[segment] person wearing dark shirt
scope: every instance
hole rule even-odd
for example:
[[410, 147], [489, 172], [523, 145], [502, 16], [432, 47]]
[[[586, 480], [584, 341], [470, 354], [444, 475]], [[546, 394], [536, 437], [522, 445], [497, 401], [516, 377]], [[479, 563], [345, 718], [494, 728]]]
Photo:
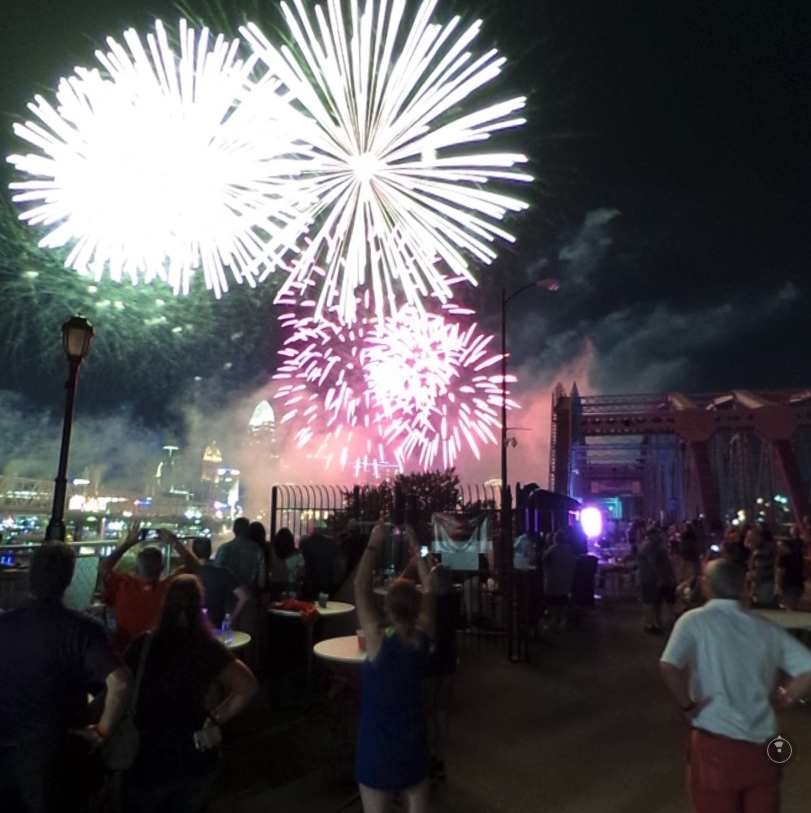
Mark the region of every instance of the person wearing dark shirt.
[[751, 599], [753, 606], [768, 607], [774, 605], [775, 595], [775, 582], [776, 554], [774, 541], [764, 531], [760, 526], [755, 526], [748, 531], [745, 540], [745, 544], [750, 553], [747, 571], [747, 582]]
[[315, 531], [301, 540], [300, 549], [304, 559], [304, 578], [301, 597], [304, 600], [315, 600], [321, 592], [332, 594], [338, 585], [342, 571], [341, 562], [341, 550], [337, 542], [319, 531]]
[[249, 537], [251, 522], [246, 516], [236, 517], [233, 523], [234, 538], [220, 546], [216, 551], [214, 563], [217, 567], [226, 568], [233, 572], [239, 581], [251, 594], [249, 600], [242, 609], [235, 628], [251, 636], [250, 644], [242, 651], [242, 659], [257, 671], [263, 664], [264, 651], [262, 632], [266, 619], [261, 596], [266, 587], [267, 567], [265, 552]]
[[431, 636], [431, 644], [424, 685], [424, 696], [427, 714], [429, 747], [431, 759], [430, 768], [431, 779], [445, 780], [445, 752], [457, 662], [456, 630], [459, 613], [459, 597], [454, 590], [452, 571], [446, 566], [439, 564], [431, 569], [431, 579], [434, 606], [432, 615], [433, 625]]
[[700, 570], [700, 565], [701, 553], [698, 535], [692, 523], [687, 521], [679, 539], [679, 555], [682, 563], [681, 576], [681, 581], [684, 582], [694, 579], [698, 574]]
[[[125, 813], [202, 813], [207, 807], [211, 788], [219, 758], [218, 729], [246, 709], [258, 689], [253, 673], [213, 636], [203, 617], [200, 583], [194, 576], [184, 575], [176, 578], [168, 589], [160, 619], [147, 652], [135, 719], [141, 740], [137, 761], [123, 776], [122, 799]], [[137, 670], [147, 638], [145, 634], [135, 639], [124, 656], [132, 671]], [[206, 699], [210, 684], [215, 680], [225, 689], [225, 698], [212, 710], [207, 712]], [[199, 742], [205, 740], [205, 747], [197, 747], [195, 733]]]
[[254, 597], [265, 588], [267, 570], [265, 552], [249, 536], [251, 523], [247, 517], [236, 517], [232, 527], [235, 538], [220, 545], [215, 554], [215, 566], [229, 568], [237, 577], [241, 584], [245, 585], [251, 592]]
[[248, 536], [260, 550], [265, 558], [266, 564], [266, 570], [269, 554], [269, 545], [267, 537], [267, 531], [263, 523], [256, 521], [251, 521], [249, 527], [248, 532]]
[[345, 564], [345, 573], [344, 578], [348, 578], [352, 573], [365, 549], [368, 539], [368, 535], [362, 532], [359, 522], [354, 519], [350, 519], [347, 525], [346, 534], [340, 539], [340, 543]]
[[[29, 562], [29, 601], [0, 616], [0, 804], [3, 813], [66, 813], [80, 809], [93, 763], [87, 757], [113, 732], [123, 714], [132, 676], [113, 650], [101, 623], [65, 607], [62, 600], [74, 574], [75, 553], [65, 544], [48, 544], [35, 550]], [[106, 688], [101, 717], [96, 725], [91, 722], [87, 697], [99, 693]]]
[[789, 610], [797, 610], [804, 593], [805, 584], [804, 573], [805, 564], [802, 550], [790, 539], [780, 539], [778, 543], [776, 577], [776, 590], [781, 606]]
[[269, 579], [271, 599], [277, 600], [291, 596], [296, 597], [299, 592], [298, 586], [303, 577], [304, 563], [302, 554], [297, 550], [294, 537], [290, 529], [283, 527], [278, 530], [272, 541], [273, 563]]
[[249, 591], [239, 581], [235, 574], [227, 568], [217, 567], [211, 562], [212, 544], [208, 537], [195, 537], [192, 543], [192, 550], [200, 562], [200, 567], [196, 574], [203, 586], [204, 594], [204, 608], [206, 609], [209, 621], [216, 630], [220, 628], [226, 613], [230, 612], [232, 622], [236, 621], [250, 596]]

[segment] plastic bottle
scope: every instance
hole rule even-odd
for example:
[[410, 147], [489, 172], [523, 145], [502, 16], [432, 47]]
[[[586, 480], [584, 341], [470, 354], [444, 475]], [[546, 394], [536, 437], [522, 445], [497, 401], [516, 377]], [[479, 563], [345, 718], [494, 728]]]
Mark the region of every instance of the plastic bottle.
[[226, 614], [222, 622], [221, 629], [222, 636], [226, 644], [233, 642], [232, 626], [231, 615], [230, 614]]

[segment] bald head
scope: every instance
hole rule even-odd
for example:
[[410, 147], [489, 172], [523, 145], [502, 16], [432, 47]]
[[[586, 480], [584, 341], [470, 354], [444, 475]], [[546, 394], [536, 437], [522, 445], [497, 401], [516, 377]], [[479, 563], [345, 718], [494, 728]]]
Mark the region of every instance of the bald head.
[[704, 575], [714, 598], [739, 600], [742, 596], [745, 585], [745, 571], [735, 563], [721, 559], [712, 562], [707, 565]]

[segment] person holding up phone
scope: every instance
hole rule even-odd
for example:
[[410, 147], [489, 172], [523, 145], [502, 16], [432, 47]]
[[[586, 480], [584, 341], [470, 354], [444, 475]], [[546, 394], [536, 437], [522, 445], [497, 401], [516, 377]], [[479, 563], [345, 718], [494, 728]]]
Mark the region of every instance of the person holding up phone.
[[[384, 604], [390, 626], [382, 628], [373, 600], [372, 577], [376, 559], [387, 533], [382, 516], [371, 535], [356, 573], [355, 588], [358, 618], [367, 643], [367, 656], [364, 666], [360, 728], [356, 762], [356, 776], [365, 813], [386, 813], [396, 793], [401, 796], [405, 813], [423, 813], [427, 810], [429, 761], [423, 693], [423, 679], [429, 654], [429, 638], [427, 632], [431, 627], [431, 580], [427, 560], [415, 555], [415, 564], [423, 589], [422, 596], [413, 583], [403, 578], [395, 579], [386, 592]], [[412, 549], [416, 547], [416, 535], [408, 528]]]
[[164, 598], [173, 578], [182, 573], [197, 573], [200, 562], [174, 534], [164, 529], [157, 529], [160, 542], [176, 551], [182, 563], [170, 576], [163, 578], [165, 563], [163, 549], [154, 545], [146, 545], [136, 554], [135, 574], [117, 572], [116, 567], [126, 552], [142, 542], [140, 524], [135, 522], [123, 542], [108, 556], [101, 559], [98, 568], [102, 598], [112, 608], [117, 622], [114, 644], [117, 652], [123, 652], [136, 636], [153, 628], [157, 623]]

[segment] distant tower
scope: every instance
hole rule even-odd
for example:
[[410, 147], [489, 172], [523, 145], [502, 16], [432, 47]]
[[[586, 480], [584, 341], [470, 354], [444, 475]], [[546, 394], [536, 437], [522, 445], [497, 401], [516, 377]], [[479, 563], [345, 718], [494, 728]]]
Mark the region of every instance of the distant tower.
[[212, 441], [205, 449], [203, 457], [202, 466], [201, 481], [205, 483], [216, 483], [218, 480], [218, 470], [222, 468], [222, 463], [223, 459], [222, 454], [215, 441]]
[[239, 502], [239, 470], [230, 468], [223, 465], [223, 456], [216, 442], [212, 441], [205, 449], [202, 462], [202, 469], [200, 487], [200, 495], [203, 499], [230, 506], [234, 510]]
[[176, 466], [179, 447], [175, 445], [163, 445], [163, 454], [156, 473], [157, 493], [171, 493], [176, 489], [178, 472]]
[[274, 411], [268, 400], [263, 400], [256, 406], [248, 425], [247, 445], [259, 452], [260, 456], [266, 459], [277, 457], [276, 442], [276, 420]]

